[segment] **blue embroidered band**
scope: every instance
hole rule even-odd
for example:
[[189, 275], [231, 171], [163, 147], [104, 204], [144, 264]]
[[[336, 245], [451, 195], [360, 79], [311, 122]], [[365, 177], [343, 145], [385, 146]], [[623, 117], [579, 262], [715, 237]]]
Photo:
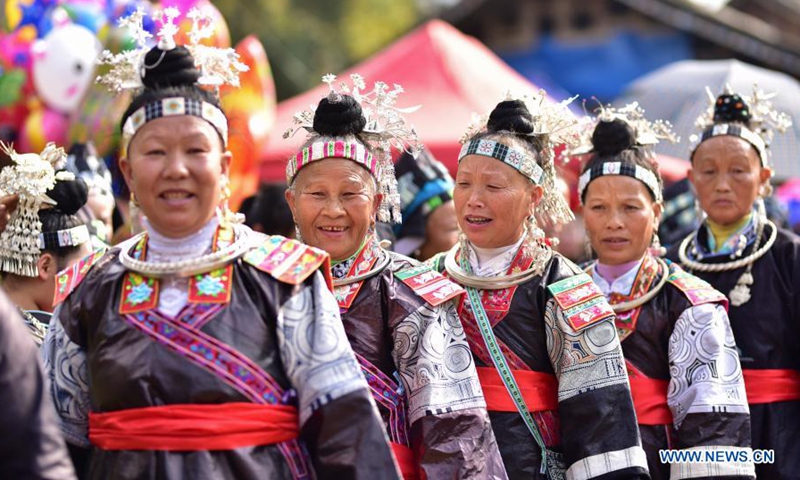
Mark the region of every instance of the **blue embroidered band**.
[[536, 184], [540, 186], [543, 176], [543, 169], [538, 164], [534, 158], [524, 152], [510, 147], [502, 143], [493, 140], [479, 139], [473, 139], [463, 145], [458, 158], [459, 163], [465, 157], [469, 155], [479, 155], [494, 158], [516, 169], [523, 175], [528, 178]]

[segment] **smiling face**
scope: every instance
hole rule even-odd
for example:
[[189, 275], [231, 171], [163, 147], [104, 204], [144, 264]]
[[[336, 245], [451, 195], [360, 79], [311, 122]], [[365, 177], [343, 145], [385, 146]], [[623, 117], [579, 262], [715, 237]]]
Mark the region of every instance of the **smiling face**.
[[478, 155], [469, 155], [461, 160], [457, 172], [454, 193], [454, 200], [458, 224], [471, 243], [482, 248], [497, 248], [514, 244], [523, 235], [526, 219], [533, 214], [535, 207], [542, 195], [542, 188], [535, 185], [512, 167], [492, 158]]
[[662, 210], [661, 204], [654, 201], [646, 186], [640, 181], [632, 177], [621, 175], [606, 175], [593, 180], [586, 188], [583, 212], [584, 224], [592, 246], [600, 262], [607, 265], [618, 265], [634, 261], [643, 257], [651, 242]]
[[363, 243], [375, 218], [382, 196], [375, 193], [375, 182], [368, 171], [353, 161], [339, 158], [330, 158], [313, 162], [301, 169], [295, 178], [293, 187], [286, 191], [286, 198], [304, 242], [310, 245], [327, 251], [334, 261], [344, 260], [353, 255]]
[[746, 141], [737, 137], [724, 135], [711, 138], [701, 143], [696, 149], [692, 158], [692, 168], [689, 172], [689, 178], [695, 189], [701, 207], [712, 221], [723, 226], [733, 225], [749, 214], [758, 195], [760, 187], [767, 182], [771, 175], [771, 169], [762, 167], [756, 150]]
[[129, 144], [127, 158], [120, 159], [120, 167], [128, 185], [137, 198], [141, 210], [152, 226], [161, 234], [171, 238], [182, 238], [196, 232], [210, 220], [219, 204], [222, 187], [228, 172], [231, 154], [222, 150], [222, 143], [218, 133], [208, 122], [196, 116], [187, 115], [158, 118], [147, 123], [139, 129]]

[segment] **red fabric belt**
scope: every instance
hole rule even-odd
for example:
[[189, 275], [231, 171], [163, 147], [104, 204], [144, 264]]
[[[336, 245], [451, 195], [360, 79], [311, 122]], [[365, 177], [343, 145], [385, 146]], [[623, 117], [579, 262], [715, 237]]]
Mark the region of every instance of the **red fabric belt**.
[[643, 377], [633, 377], [629, 378], [632, 396], [637, 417], [638, 423], [642, 425], [671, 425], [673, 422], [672, 414], [667, 403], [668, 381]]
[[89, 437], [92, 444], [104, 450], [160, 450], [171, 451], [226, 450], [250, 446], [276, 444], [297, 438], [299, 434], [299, 421], [296, 408], [292, 406], [272, 405], [261, 405], [249, 403], [206, 404], [188, 404], [128, 409], [104, 413], [89, 413]]
[[749, 404], [760, 404], [800, 400], [800, 372], [790, 369], [743, 369], [743, 375]]
[[390, 444], [404, 480], [420, 480], [419, 465], [413, 450], [407, 446], [397, 443], [391, 442]]
[[[558, 406], [558, 382], [555, 375], [527, 370], [511, 370], [529, 410], [532, 412], [556, 410]], [[489, 411], [512, 412], [518, 412], [515, 404], [508, 392], [497, 370], [492, 367], [477, 367], [477, 371]]]

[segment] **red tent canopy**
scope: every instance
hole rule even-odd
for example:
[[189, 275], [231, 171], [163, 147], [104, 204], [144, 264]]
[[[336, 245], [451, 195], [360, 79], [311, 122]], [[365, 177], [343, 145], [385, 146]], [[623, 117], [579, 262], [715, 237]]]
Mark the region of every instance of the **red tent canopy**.
[[[526, 94], [538, 91], [537, 87], [512, 69], [480, 42], [474, 38], [467, 36], [443, 21], [433, 19], [372, 57], [342, 74], [340, 78], [349, 80], [349, 73], [360, 73], [369, 85], [376, 80], [402, 85], [406, 92], [399, 97], [398, 107], [423, 105], [418, 111], [407, 115], [407, 119], [415, 126], [423, 142], [454, 174], [460, 145], [458, 140], [466, 130], [473, 113], [487, 113], [510, 91], [516, 94]], [[278, 104], [277, 119], [262, 155], [261, 181], [283, 181], [286, 161], [299, 147], [305, 136], [301, 130], [291, 139], [282, 139], [283, 132], [292, 125], [292, 117], [296, 112], [317, 104], [328, 91], [327, 85], [320, 86]]]

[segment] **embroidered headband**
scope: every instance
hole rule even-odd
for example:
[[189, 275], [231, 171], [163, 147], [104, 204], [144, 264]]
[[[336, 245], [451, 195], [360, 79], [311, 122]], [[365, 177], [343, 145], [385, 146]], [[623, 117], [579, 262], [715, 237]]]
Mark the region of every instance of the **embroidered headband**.
[[663, 201], [662, 189], [659, 187], [659, 183], [656, 176], [653, 172], [642, 166], [627, 162], [606, 162], [595, 165], [580, 175], [578, 189], [581, 202], [583, 202], [585, 191], [589, 184], [594, 180], [602, 176], [611, 175], [620, 175], [632, 177], [642, 182], [649, 190], [657, 202]]
[[383, 199], [378, 211], [378, 219], [383, 222], [401, 223], [400, 202], [391, 151], [392, 147], [415, 154], [419, 151], [417, 132], [405, 120], [401, 113], [411, 113], [420, 107], [398, 108], [396, 104], [398, 95], [405, 91], [395, 83], [391, 89], [385, 82], [375, 82], [372, 90], [367, 92], [364, 78], [357, 74], [351, 74], [352, 88], [342, 83], [338, 91], [333, 86], [337, 76], [328, 73], [321, 80], [329, 85], [330, 91], [327, 97], [328, 104], [336, 104], [342, 101], [344, 95], [352, 97], [361, 109], [363, 128], [357, 135], [366, 143], [362, 144], [351, 135], [338, 137], [318, 132], [313, 128], [317, 107], [296, 113], [294, 117], [294, 125], [284, 133], [284, 138], [289, 138], [301, 129], [306, 130], [312, 143], [288, 160], [286, 171], [287, 182], [291, 185], [298, 172], [309, 163], [327, 158], [343, 158], [352, 160], [368, 169], [376, 180]]
[[140, 128], [150, 121], [158, 118], [171, 116], [190, 115], [199, 117], [207, 121], [217, 130], [223, 141], [223, 147], [227, 147], [228, 137], [228, 127], [226, 115], [217, 107], [210, 103], [196, 99], [183, 97], [166, 97], [144, 105], [138, 109], [126, 119], [122, 129], [124, 145], [129, 142]]
[[461, 149], [458, 158], [459, 163], [465, 157], [471, 155], [479, 155], [494, 158], [514, 168], [537, 185], [541, 185], [544, 170], [538, 164], [534, 158], [522, 151], [510, 147], [498, 141], [482, 139], [473, 139], [464, 144]]
[[725, 91], [716, 99], [707, 86], [706, 91], [709, 98], [709, 108], [696, 121], [696, 126], [702, 129], [702, 133], [698, 135], [691, 135], [690, 140], [693, 144], [692, 156], [699, 145], [707, 139], [722, 135], [736, 136], [750, 143], [758, 152], [762, 167], [769, 167], [769, 153], [768, 146], [774, 136], [774, 132], [784, 133], [792, 124], [792, 119], [787, 114], [777, 111], [773, 106], [771, 100], [776, 94], [766, 94], [755, 85], [753, 87], [753, 94], [749, 97], [732, 92], [730, 86], [726, 85]]
[[39, 240], [38, 244], [40, 250], [45, 250], [63, 247], [78, 246], [90, 241], [90, 235], [86, 225], [79, 225], [69, 229], [54, 231], [56, 232], [44, 232], [39, 234]]
[[574, 219], [571, 209], [556, 185], [555, 157], [556, 147], [568, 150], [574, 147], [579, 138], [575, 129], [578, 124], [578, 120], [567, 107], [578, 96], [556, 103], [546, 100], [546, 92], [541, 90], [535, 95], [530, 95], [517, 98], [507, 95], [506, 102], [522, 102], [534, 130], [527, 134], [502, 130], [491, 132], [500, 135], [510, 135], [522, 138], [527, 136], [537, 138], [542, 146], [539, 152], [543, 165], [539, 165], [533, 156], [493, 140], [478, 139], [477, 137], [489, 131], [490, 115], [474, 115], [466, 133], [461, 138], [462, 148], [459, 155], [459, 161], [467, 155], [474, 154], [495, 158], [518, 170], [521, 174], [543, 188], [543, 196], [535, 215], [549, 224], [564, 224]]
[[[145, 86], [143, 80], [150, 70], [157, 68], [164, 59], [166, 54], [177, 47], [173, 37], [180, 31], [174, 21], [181, 13], [176, 7], [169, 7], [163, 10], [163, 24], [158, 33], [159, 40], [155, 49], [162, 51], [159, 59], [152, 65], [147, 65], [145, 61], [148, 51], [147, 43], [151, 35], [143, 27], [144, 11], [140, 8], [119, 22], [120, 27], [127, 27], [136, 43], [135, 49], [115, 54], [105, 49], [98, 58], [98, 63], [110, 65], [111, 69], [105, 75], [98, 77], [98, 81], [117, 92], [127, 89], [140, 89]], [[249, 70], [247, 66], [239, 61], [239, 55], [232, 48], [222, 49], [204, 45], [200, 42], [214, 34], [213, 22], [210, 12], [193, 7], [185, 16], [192, 21], [191, 31], [187, 34], [191, 42], [185, 46], [200, 74], [195, 85], [218, 87], [225, 84], [239, 86], [239, 73]], [[193, 115], [208, 121], [218, 132], [227, 147], [228, 123], [223, 111], [218, 107], [205, 101], [183, 97], [169, 97], [159, 99], [142, 106], [127, 118], [122, 127], [122, 143], [124, 148], [140, 128], [149, 121], [166, 116]]]
[[0, 171], [0, 194], [5, 195], [17, 194], [19, 198], [18, 206], [11, 215], [7, 227], [0, 235], [0, 271], [34, 278], [38, 273], [37, 263], [41, 253], [39, 241], [42, 225], [38, 215], [42, 204], [56, 204], [45, 192], [52, 189], [58, 181], [74, 180], [74, 174], [63, 171], [56, 173], [54, 165], [67, 157], [62, 149], [49, 142], [40, 154], [19, 154], [10, 146], [0, 143], [2, 149], [14, 163]]
[[380, 163], [364, 145], [357, 142], [347, 142], [339, 140], [332, 141], [323, 141], [315, 142], [299, 151], [294, 157], [290, 158], [286, 168], [286, 174], [287, 184], [291, 185], [298, 171], [311, 162], [327, 158], [342, 158], [351, 160], [365, 167], [377, 181], [382, 177]]

